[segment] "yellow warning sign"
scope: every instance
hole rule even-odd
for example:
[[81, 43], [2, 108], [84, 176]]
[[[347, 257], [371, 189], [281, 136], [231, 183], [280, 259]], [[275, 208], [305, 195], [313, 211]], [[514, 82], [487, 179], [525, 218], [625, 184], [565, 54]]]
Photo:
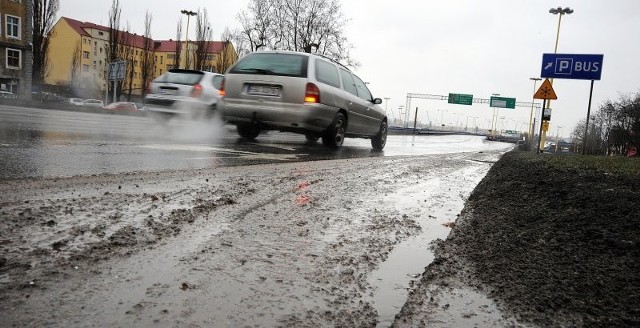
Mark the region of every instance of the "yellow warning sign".
[[545, 132], [547, 132], [549, 128], [549, 122], [547, 121], [543, 121], [542, 124], [542, 130]]
[[556, 100], [557, 96], [549, 80], [550, 79], [545, 79], [544, 81], [538, 90], [534, 95], [533, 98], [536, 99], [551, 99]]

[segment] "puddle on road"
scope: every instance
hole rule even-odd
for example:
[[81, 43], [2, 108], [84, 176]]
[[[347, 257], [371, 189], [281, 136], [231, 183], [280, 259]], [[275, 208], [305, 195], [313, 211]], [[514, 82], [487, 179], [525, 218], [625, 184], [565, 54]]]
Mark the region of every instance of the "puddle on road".
[[421, 226], [422, 232], [396, 246], [387, 259], [369, 278], [369, 283], [374, 287], [373, 302], [379, 316], [378, 327], [389, 327], [393, 322], [395, 315], [399, 313], [406, 300], [408, 292], [414, 282], [418, 281], [425, 269], [434, 259], [433, 253], [429, 248], [431, 242], [437, 239], [446, 239], [451, 229], [443, 224], [455, 221], [458, 214], [462, 211], [466, 198], [488, 170], [488, 166], [482, 166], [478, 165], [465, 168], [446, 176], [434, 178], [413, 186], [401, 189], [385, 201], [385, 205], [393, 207], [401, 213], [406, 213], [410, 218], [414, 218]]

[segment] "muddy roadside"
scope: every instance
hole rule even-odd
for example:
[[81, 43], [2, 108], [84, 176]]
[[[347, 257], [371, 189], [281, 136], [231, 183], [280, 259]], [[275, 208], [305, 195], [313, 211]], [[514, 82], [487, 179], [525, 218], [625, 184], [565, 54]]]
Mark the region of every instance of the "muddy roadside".
[[[0, 188], [0, 229], [4, 232], [0, 241], [0, 305], [2, 326], [145, 326], [160, 324], [170, 326], [284, 326], [293, 327], [376, 326], [380, 320], [377, 305], [379, 287], [368, 278], [392, 255], [397, 245], [424, 232], [427, 223], [447, 233], [469, 194], [504, 151], [489, 151], [441, 155], [343, 160], [217, 168], [204, 170], [93, 176], [6, 182]], [[415, 281], [408, 281], [398, 288], [405, 292]]]
[[[494, 165], [469, 198], [461, 215], [447, 239], [434, 244], [436, 259], [429, 265], [394, 322], [394, 327], [502, 326], [640, 327], [640, 211], [640, 162], [634, 159], [542, 156], [524, 152], [510, 152]], [[495, 317], [496, 308], [509, 315]], [[496, 307], [486, 300], [486, 296], [495, 301]]]

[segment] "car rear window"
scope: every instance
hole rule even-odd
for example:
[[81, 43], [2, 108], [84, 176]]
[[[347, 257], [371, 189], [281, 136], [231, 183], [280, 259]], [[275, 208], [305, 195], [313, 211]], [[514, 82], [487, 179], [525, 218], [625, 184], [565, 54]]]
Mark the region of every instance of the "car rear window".
[[294, 54], [264, 53], [254, 53], [248, 55], [243, 58], [231, 69], [229, 73], [240, 74], [253, 74], [272, 75], [298, 77], [307, 77], [307, 65], [308, 57]]
[[159, 77], [153, 82], [158, 82], [178, 84], [187, 85], [195, 85], [201, 80], [204, 73], [196, 71], [170, 71]]

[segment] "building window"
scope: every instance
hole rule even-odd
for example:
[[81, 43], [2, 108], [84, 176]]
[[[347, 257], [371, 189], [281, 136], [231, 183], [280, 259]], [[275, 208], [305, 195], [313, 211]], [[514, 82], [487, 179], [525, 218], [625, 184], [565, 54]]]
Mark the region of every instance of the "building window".
[[97, 64], [96, 61], [93, 61], [93, 69], [96, 69], [97, 68]]
[[21, 67], [21, 51], [16, 49], [7, 48], [6, 51], [6, 66], [7, 68], [16, 69], [20, 69]]
[[83, 51], [83, 58], [85, 59], [89, 59], [90, 53], [87, 51]]
[[163, 56], [160, 56], [160, 64], [163, 64]]
[[104, 34], [104, 33], [100, 31], [99, 30], [98, 35], [103, 36]]
[[88, 72], [89, 70], [89, 65], [85, 64], [83, 64], [82, 67], [82, 71], [84, 72]]
[[5, 15], [6, 29], [6, 36], [9, 38], [15, 38], [20, 39], [21, 37], [20, 21], [20, 17], [8, 15]]

